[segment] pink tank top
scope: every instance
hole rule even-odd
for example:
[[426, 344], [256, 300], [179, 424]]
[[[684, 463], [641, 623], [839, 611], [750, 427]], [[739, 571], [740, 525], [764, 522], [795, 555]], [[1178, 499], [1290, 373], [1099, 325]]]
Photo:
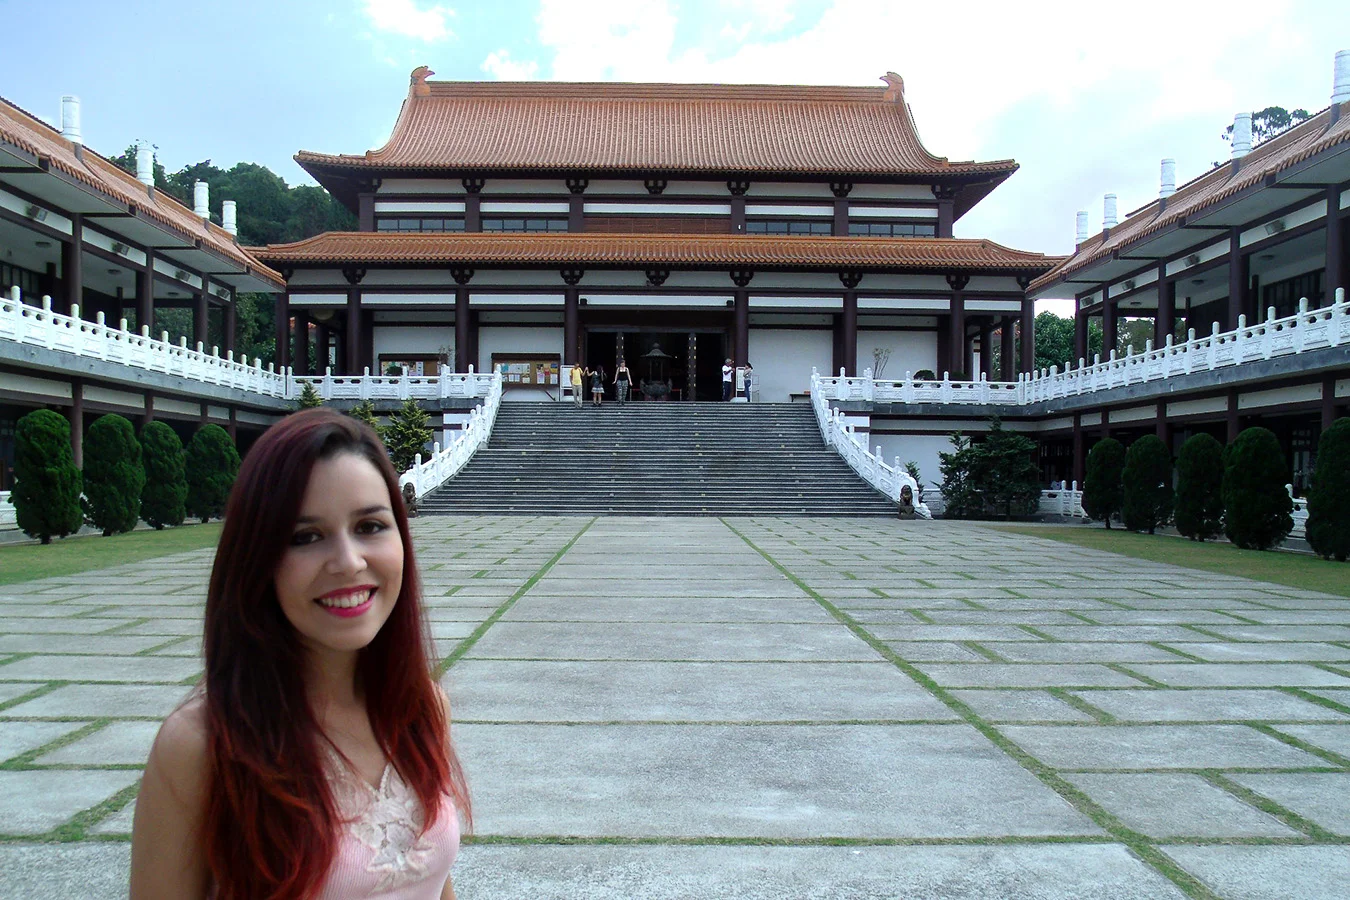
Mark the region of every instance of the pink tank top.
[[392, 765], [386, 765], [377, 790], [364, 781], [333, 755], [330, 782], [339, 811], [347, 822], [319, 898], [323, 900], [356, 900], [360, 898], [379, 898], [383, 900], [439, 900], [459, 848], [460, 830], [457, 811], [449, 796], [444, 796], [437, 820], [431, 829], [423, 835], [424, 813], [416, 795], [404, 782]]

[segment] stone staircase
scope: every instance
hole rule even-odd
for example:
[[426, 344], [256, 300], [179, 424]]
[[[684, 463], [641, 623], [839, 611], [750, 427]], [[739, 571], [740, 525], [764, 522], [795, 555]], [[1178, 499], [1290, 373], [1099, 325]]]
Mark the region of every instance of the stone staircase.
[[577, 408], [572, 404], [519, 402], [502, 404], [490, 440], [460, 473], [421, 501], [423, 515], [472, 514], [895, 516], [895, 506], [856, 475], [842, 459], [822, 441], [812, 408], [807, 404], [643, 403]]

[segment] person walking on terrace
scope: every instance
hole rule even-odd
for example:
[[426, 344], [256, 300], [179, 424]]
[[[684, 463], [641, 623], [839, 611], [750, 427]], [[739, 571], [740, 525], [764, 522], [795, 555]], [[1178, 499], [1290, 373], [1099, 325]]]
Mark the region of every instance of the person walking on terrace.
[[571, 389], [575, 404], [578, 409], [582, 408], [584, 400], [583, 395], [583, 386], [585, 371], [583, 366], [578, 363], [574, 363], [570, 369], [570, 379]]
[[614, 382], [616, 394], [616, 401], [621, 405], [627, 402], [629, 397], [631, 377], [629, 370], [624, 359], [619, 359], [615, 375]]
[[604, 392], [604, 381], [605, 373], [603, 367], [591, 371], [591, 389], [593, 406], [600, 407], [602, 404]]
[[165, 721], [152, 745], [138, 797], [131, 841], [130, 900], [243, 900], [353, 900], [375, 896], [408, 900], [454, 900], [450, 875], [462, 832], [472, 824], [468, 790], [451, 741], [449, 701], [436, 682], [412, 539], [395, 469], [378, 437], [368, 426], [333, 409], [316, 408], [294, 413], [269, 428], [250, 449], [232, 489], [209, 583], [204, 620], [204, 679]]
[[732, 399], [734, 383], [733, 381], [734, 375], [733, 360], [727, 357], [722, 368], [722, 402], [728, 402]]

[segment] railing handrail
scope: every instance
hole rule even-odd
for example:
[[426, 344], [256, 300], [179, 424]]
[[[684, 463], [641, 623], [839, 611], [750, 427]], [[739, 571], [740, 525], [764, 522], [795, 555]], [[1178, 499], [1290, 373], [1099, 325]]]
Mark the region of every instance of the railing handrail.
[[811, 379], [811, 402], [824, 442], [838, 453], [859, 475], [876, 489], [895, 502], [900, 502], [902, 489], [908, 485], [912, 494], [916, 514], [923, 518], [931, 518], [931, 513], [921, 500], [919, 485], [905, 470], [898, 456], [893, 467], [887, 464], [881, 455], [879, 446], [873, 454], [859, 438], [853, 425], [847, 423], [839, 410], [830, 407], [819, 373], [813, 368]]
[[490, 436], [501, 403], [502, 393], [502, 375], [499, 368], [489, 375], [475, 375], [471, 372], [463, 378], [485, 380], [488, 386], [483, 403], [470, 411], [468, 422], [459, 435], [444, 449], [436, 442], [431, 456], [424, 462], [420, 453], [416, 455], [413, 466], [400, 476], [400, 486], [412, 484], [416, 498], [421, 498], [458, 473]]

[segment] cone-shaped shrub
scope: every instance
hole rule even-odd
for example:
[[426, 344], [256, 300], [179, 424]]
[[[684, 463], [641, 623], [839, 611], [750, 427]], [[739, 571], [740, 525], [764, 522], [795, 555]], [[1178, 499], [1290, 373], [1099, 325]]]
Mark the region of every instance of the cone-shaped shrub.
[[1225, 450], [1222, 494], [1224, 509], [1225, 534], [1237, 546], [1251, 549], [1264, 550], [1279, 545], [1292, 529], [1292, 501], [1285, 487], [1289, 472], [1277, 438], [1270, 430], [1260, 427], [1244, 429]]
[[1308, 498], [1307, 538], [1314, 551], [1323, 557], [1344, 561], [1350, 556], [1350, 418], [1340, 418], [1322, 434], [1318, 446], [1315, 469]]
[[1091, 519], [1104, 521], [1106, 527], [1110, 529], [1110, 517], [1120, 511], [1123, 500], [1122, 473], [1125, 464], [1126, 452], [1124, 446], [1114, 438], [1104, 438], [1094, 445], [1087, 457], [1082, 503], [1084, 510]]
[[396, 470], [402, 474], [412, 468], [416, 455], [420, 453], [426, 458], [425, 445], [431, 440], [432, 431], [429, 425], [429, 418], [415, 400], [407, 400], [392, 416], [389, 425], [384, 429], [383, 438]]
[[186, 449], [185, 471], [188, 490], [186, 504], [188, 514], [206, 523], [213, 517], [221, 516], [240, 465], [240, 457], [228, 433], [220, 426], [209, 424], [200, 428], [191, 439]]
[[179, 436], [167, 423], [153, 420], [144, 426], [140, 435], [146, 479], [142, 493], [141, 518], [155, 528], [181, 525], [186, 515], [187, 485], [185, 471], [185, 453]]
[[77, 532], [84, 523], [80, 503], [83, 479], [73, 460], [70, 424], [64, 416], [50, 410], [36, 410], [19, 418], [16, 425], [15, 441], [14, 484], [10, 499], [15, 507], [18, 527], [26, 534], [48, 545], [52, 536], [60, 537]]
[[1223, 445], [1208, 433], [1197, 433], [1185, 441], [1180, 449], [1177, 462], [1177, 484], [1175, 502], [1175, 524], [1181, 534], [1193, 540], [1203, 541], [1215, 538], [1222, 533], [1223, 502], [1221, 494], [1223, 475]]
[[107, 536], [132, 530], [139, 519], [142, 492], [147, 481], [142, 461], [142, 449], [131, 422], [118, 414], [108, 414], [97, 419], [90, 427], [84, 442], [84, 510], [88, 519]]
[[296, 400], [297, 410], [303, 409], [320, 407], [324, 405], [324, 401], [311, 382], [306, 381], [303, 385], [301, 392]]
[[1146, 435], [1134, 441], [1128, 450], [1122, 476], [1123, 499], [1122, 504], [1122, 519], [1126, 528], [1133, 531], [1146, 531], [1150, 534], [1171, 520], [1173, 506], [1172, 465], [1171, 455], [1163, 441], [1155, 435]]
[[381, 436], [385, 427], [379, 423], [372, 400], [366, 400], [358, 403], [349, 411], [349, 415], [370, 426], [377, 436]]

